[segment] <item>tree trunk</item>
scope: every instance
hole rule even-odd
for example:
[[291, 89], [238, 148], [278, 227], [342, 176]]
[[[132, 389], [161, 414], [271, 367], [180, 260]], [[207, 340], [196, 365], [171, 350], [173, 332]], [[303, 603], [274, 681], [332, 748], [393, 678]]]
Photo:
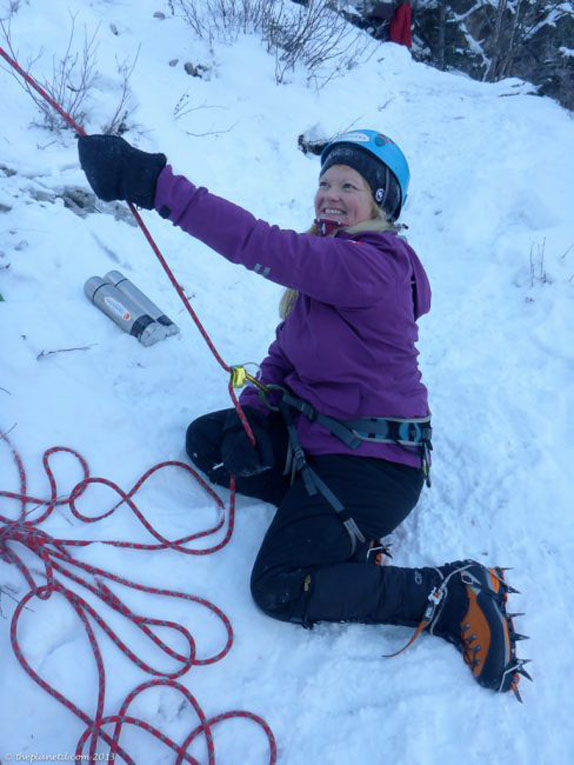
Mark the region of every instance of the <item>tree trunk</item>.
[[446, 68], [446, 32], [447, 10], [447, 0], [440, 0], [439, 7], [439, 26], [438, 49], [438, 68], [444, 71]]
[[501, 49], [502, 45], [502, 32], [504, 24], [504, 17], [507, 7], [507, 0], [499, 0], [492, 43], [492, 53], [489, 66], [484, 79], [489, 82], [495, 82], [498, 78], [498, 64], [503, 52]]
[[520, 20], [520, 16], [523, 4], [523, 0], [517, 0], [507, 50], [504, 60], [500, 68], [500, 77], [506, 77], [511, 68], [513, 61], [516, 44], [520, 44], [520, 40], [517, 41], [517, 36], [516, 34]]

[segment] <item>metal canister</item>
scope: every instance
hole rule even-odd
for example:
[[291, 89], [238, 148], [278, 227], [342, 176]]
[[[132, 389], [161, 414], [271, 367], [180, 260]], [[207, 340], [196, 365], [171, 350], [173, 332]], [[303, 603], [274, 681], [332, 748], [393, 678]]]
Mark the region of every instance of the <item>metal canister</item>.
[[149, 346], [167, 337], [166, 328], [157, 322], [127, 295], [108, 282], [96, 275], [87, 280], [84, 286], [84, 291], [89, 300], [118, 325], [125, 332], [135, 337], [145, 346]]
[[107, 273], [104, 277], [105, 280], [117, 288], [140, 306], [143, 311], [158, 323], [166, 328], [166, 336], [173, 335], [179, 333], [179, 329], [177, 325], [163, 313], [159, 307], [152, 301], [130, 280], [117, 270], [114, 270]]

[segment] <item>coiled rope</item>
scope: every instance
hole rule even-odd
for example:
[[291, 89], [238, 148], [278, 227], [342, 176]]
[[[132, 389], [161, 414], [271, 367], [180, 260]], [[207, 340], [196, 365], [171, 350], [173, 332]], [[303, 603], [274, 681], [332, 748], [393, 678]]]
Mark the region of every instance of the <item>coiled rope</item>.
[[[20, 502], [20, 514], [16, 520], [0, 514], [0, 558], [18, 568], [30, 588], [15, 609], [11, 624], [11, 643], [19, 663], [36, 683], [83, 721], [87, 727], [77, 743], [76, 755], [82, 755], [89, 738], [89, 757], [93, 760], [100, 739], [109, 745], [109, 754], [131, 764], [135, 762], [118, 742], [124, 725], [134, 726], [149, 733], [177, 754], [176, 763], [199, 763], [187, 750], [200, 734], [205, 735], [209, 765], [216, 764], [212, 729], [221, 722], [236, 717], [252, 720], [262, 728], [269, 742], [269, 763], [276, 763], [277, 751], [274, 736], [264, 719], [250, 712], [235, 710], [208, 719], [196, 699], [177, 679], [193, 666], [211, 664], [220, 660], [229, 652], [233, 641], [232, 627], [226, 615], [213, 604], [202, 598], [178, 591], [149, 587], [118, 576], [74, 558], [68, 548], [88, 546], [95, 541], [54, 538], [38, 527], [48, 519], [56, 507], [67, 505], [74, 516], [82, 522], [92, 523], [108, 517], [124, 504], [157, 542], [148, 544], [117, 540], [97, 540], [102, 544], [139, 550], [172, 550], [189, 555], [206, 555], [223, 549], [233, 534], [235, 507], [235, 480], [232, 475], [228, 525], [223, 539], [209, 548], [188, 548], [187, 544], [209, 537], [222, 529], [225, 523], [225, 508], [220, 498], [189, 465], [176, 461], [162, 462], [145, 472], [127, 494], [117, 484], [104, 478], [90, 478], [87, 461], [77, 452], [67, 447], [53, 447], [44, 453], [42, 461], [50, 486], [50, 499], [34, 497], [27, 493], [27, 478], [22, 459], [5, 433], [0, 438], [10, 450], [19, 474], [20, 483], [19, 492], [0, 491], [0, 497]], [[18, 624], [23, 612], [34, 598], [45, 600], [57, 594], [65, 598], [82, 622], [92, 650], [98, 673], [98, 693], [95, 714], [90, 716], [43, 679], [31, 666], [23, 654], [18, 641]], [[170, 541], [155, 530], [133, 501], [133, 497], [146, 481], [157, 472], [168, 467], [184, 470], [210, 495], [218, 508], [219, 518], [212, 528]], [[197, 659], [194, 638], [185, 627], [175, 622], [150, 618], [136, 614], [104, 583], [104, 579], [146, 593], [189, 601], [206, 607], [222, 621], [227, 634], [226, 644], [216, 655]], [[183, 696], [194, 710], [199, 721], [180, 745], [149, 724], [128, 714], [132, 701], [148, 689], [159, 686], [168, 686]], [[106, 633], [127, 658], [145, 672], [162, 678], [141, 683], [126, 698], [117, 714], [104, 716], [106, 673], [101, 653], [90, 618]], [[135, 655], [88, 602], [65, 584], [67, 579], [84, 588], [131, 622], [164, 653], [181, 665], [172, 672], [159, 671]], [[238, 369], [225, 364], [134, 205], [128, 202], [131, 212], [188, 312], [220, 366], [230, 375], [228, 391], [252, 444], [255, 438], [233, 388]], [[55, 453], [68, 453], [78, 460], [84, 477], [65, 498], [59, 497], [50, 459]], [[86, 516], [77, 509], [76, 502], [91, 484], [102, 484], [114, 490], [121, 498], [111, 509], [97, 516]], [[0, 56], [43, 98], [56, 110], [77, 134], [86, 135], [85, 130], [0, 46]], [[14, 544], [23, 546], [43, 563], [45, 584], [37, 585], [30, 568], [14, 550]], [[152, 627], [166, 627], [182, 635], [189, 649], [185, 655], [174, 650], [153, 632]], [[45, 509], [33, 520], [28, 520], [30, 503]], [[107, 725], [115, 725], [112, 736], [103, 727]]]
[[[146, 471], [127, 493], [109, 479], [90, 476], [86, 460], [76, 451], [67, 447], [53, 447], [44, 453], [43, 464], [50, 486], [50, 498], [41, 498], [27, 494], [27, 478], [22, 459], [6, 435], [0, 437], [11, 451], [20, 479], [19, 491], [0, 491], [1, 498], [20, 502], [20, 512], [17, 520], [0, 514], [0, 558], [18, 568], [29, 586], [29, 591], [19, 602], [13, 614], [10, 631], [12, 648], [21, 666], [36, 683], [84, 722], [86, 728], [77, 745], [76, 754], [81, 755], [89, 738], [89, 755], [93, 759], [99, 738], [109, 745], [109, 754], [120, 757], [127, 763], [135, 763], [119, 743], [122, 727], [128, 724], [143, 729], [177, 753], [176, 762], [198, 762], [186, 750], [200, 734], [205, 735], [210, 765], [215, 764], [215, 751], [211, 729], [217, 724], [235, 717], [250, 719], [263, 729], [269, 741], [269, 763], [276, 763], [276, 746], [273, 733], [263, 718], [243, 710], [229, 711], [208, 719], [193, 695], [177, 680], [194, 666], [214, 664], [228, 654], [233, 642], [232, 626], [223, 611], [206, 599], [175, 590], [151, 587], [135, 582], [79, 560], [70, 553], [70, 548], [87, 546], [96, 543], [135, 550], [173, 550], [189, 555], [206, 555], [222, 549], [229, 541], [233, 532], [235, 511], [233, 478], [227, 526], [223, 539], [207, 548], [186, 547], [190, 543], [212, 536], [225, 526], [225, 508], [223, 502], [204, 480], [187, 464], [176, 461], [163, 462]], [[18, 623], [32, 599], [46, 600], [55, 595], [65, 598], [82, 622], [92, 650], [98, 673], [98, 693], [95, 713], [91, 716], [68, 699], [40, 676], [25, 658], [18, 641]], [[157, 531], [135, 504], [133, 497], [150, 477], [167, 467], [182, 470], [198, 482], [215, 503], [220, 517], [211, 528], [173, 540], [167, 539]], [[187, 628], [175, 622], [147, 617], [132, 611], [103, 580], [157, 596], [180, 599], [205, 607], [222, 622], [227, 636], [225, 645], [214, 655], [201, 658], [196, 655], [195, 641]], [[39, 528], [39, 524], [47, 520], [57, 507], [67, 506], [74, 517], [83, 522], [92, 523], [108, 517], [125, 504], [156, 542], [148, 544], [123, 540], [86, 540], [55, 538]], [[134, 699], [149, 688], [165, 685], [175, 690], [189, 701], [200, 721], [180, 745], [148, 723], [127, 714]], [[162, 678], [145, 682], [134, 689], [126, 698], [117, 714], [104, 716], [106, 685], [106, 675], [100, 648], [91, 622], [95, 622], [130, 661], [146, 673]], [[66, 584], [66, 579], [82, 587], [132, 624], [178, 665], [173, 671], [161, 671], [137, 656], [84, 598]], [[65, 498], [60, 497], [50, 460], [56, 453], [66, 453], [78, 460], [84, 477]], [[121, 498], [111, 509], [97, 516], [87, 516], [79, 511], [76, 502], [92, 484], [103, 484], [116, 492]], [[31, 568], [16, 551], [18, 543], [42, 561], [45, 584], [37, 585]], [[185, 653], [174, 650], [152, 630], [158, 627], [167, 628], [183, 636], [187, 649]], [[29, 519], [31, 504], [42, 509], [34, 520]], [[113, 736], [103, 726], [115, 724]]]

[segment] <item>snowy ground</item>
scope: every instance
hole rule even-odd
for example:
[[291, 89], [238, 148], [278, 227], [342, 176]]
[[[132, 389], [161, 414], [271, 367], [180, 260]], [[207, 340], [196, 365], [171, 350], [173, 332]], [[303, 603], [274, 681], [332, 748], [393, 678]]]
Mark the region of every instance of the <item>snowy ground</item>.
[[[26, 0], [12, 20], [13, 41], [22, 64], [44, 48], [34, 71], [50, 75], [52, 57], [65, 49], [73, 11], [78, 35], [98, 29], [99, 78], [85, 125], [89, 132], [101, 131], [120, 93], [115, 60], [139, 55], [131, 81], [130, 140], [146, 150], [164, 150], [177, 170], [278, 225], [303, 230], [310, 224], [318, 164], [297, 151], [296, 138], [303, 130], [328, 135], [351, 126], [374, 126], [396, 138], [409, 158], [413, 180], [404, 217], [410, 241], [427, 267], [433, 287], [434, 309], [421, 323], [421, 366], [430, 391], [435, 431], [433, 486], [393, 539], [397, 565], [425, 565], [465, 557], [515, 568], [510, 581], [522, 591], [510, 603], [527, 614], [516, 625], [532, 637], [519, 653], [533, 659], [534, 685], [522, 683], [524, 705], [479, 689], [453, 647], [426, 636], [399, 659], [384, 661], [380, 655], [398, 649], [410, 632], [390, 627], [323, 625], [307, 632], [263, 617], [251, 602], [248, 587], [250, 567], [274, 509], [239, 497], [236, 531], [230, 544], [215, 555], [195, 559], [169, 552], [127, 552], [97, 544], [76, 553], [78, 558], [156, 587], [174, 587], [209, 599], [229, 614], [236, 636], [231, 654], [214, 666], [196, 667], [182, 679], [210, 716], [237, 707], [266, 717], [278, 741], [279, 761], [291, 765], [487, 763], [553, 764], [571, 762], [574, 740], [569, 672], [573, 657], [574, 531], [571, 519], [574, 254], [574, 120], [552, 101], [529, 95], [530, 87], [513, 79], [489, 86], [414, 63], [405, 48], [379, 44], [370, 59], [318, 90], [306, 86], [302, 69], [277, 87], [274, 61], [256, 36], [240, 37], [234, 45], [201, 42], [160, 0], [56, 0]], [[31, 124], [39, 117], [32, 102], [7, 71], [0, 71], [2, 102], [0, 173], [0, 423], [25, 461], [31, 495], [49, 494], [40, 458], [50, 445], [68, 445], [86, 456], [93, 475], [106, 476], [128, 490], [148, 467], [166, 459], [182, 459], [185, 424], [205, 411], [228, 406], [226, 381], [139, 231], [103, 209], [82, 219], [52, 197], [68, 185], [86, 186], [71, 133], [59, 137]], [[259, 361], [272, 337], [280, 289], [216, 256], [150, 212], [145, 218], [226, 362]], [[26, 586], [17, 570], [0, 561], [0, 656], [0, 755], [71, 753], [84, 726], [25, 675], [10, 649], [9, 619]], [[95, 702], [96, 670], [81, 624], [71, 609], [55, 597], [25, 614], [18, 634], [27, 659], [50, 682], [92, 714]], [[84, 280], [112, 269], [122, 269], [181, 325], [181, 335], [145, 349], [90, 305], [82, 293]], [[170, 539], [208, 526], [215, 513], [199, 488], [181, 476], [165, 473], [151, 480], [137, 497], [141, 510]], [[218, 651], [225, 641], [221, 625], [198, 606], [165, 604], [154, 597], [120, 593], [135, 610], [180, 621], [191, 628], [201, 656]], [[149, 539], [126, 508], [107, 520], [86, 526], [61, 509], [43, 527], [55, 537]], [[218, 763], [264, 763], [267, 757], [264, 735], [247, 721], [231, 721], [215, 731]], [[137, 714], [179, 739], [196, 724], [193, 714], [166, 690], [151, 692], [136, 705]], [[107, 713], [114, 713], [130, 688], [146, 679], [101, 635], [108, 676]], [[170, 763], [174, 758], [140, 730], [122, 738], [137, 763]], [[67, 495], [80, 476], [77, 463], [62, 454], [54, 460], [59, 495]], [[0, 489], [17, 491], [19, 479], [7, 447], [0, 443]], [[112, 506], [115, 498], [94, 489], [81, 506], [88, 514]], [[209, 67], [206, 78], [191, 78], [183, 69], [186, 60]], [[129, 644], [143, 656], [151, 649], [128, 631]], [[194, 110], [178, 118], [173, 114], [181, 97]], [[16, 517], [17, 505], [2, 501], [2, 513]], [[85, 346], [89, 349], [46, 355], [51, 351]], [[205, 749], [191, 750], [205, 762]]]

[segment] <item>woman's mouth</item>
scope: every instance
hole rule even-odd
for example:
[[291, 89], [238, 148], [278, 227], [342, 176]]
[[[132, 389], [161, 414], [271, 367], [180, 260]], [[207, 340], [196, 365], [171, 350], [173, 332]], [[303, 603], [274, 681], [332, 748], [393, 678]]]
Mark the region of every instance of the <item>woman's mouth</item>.
[[341, 217], [345, 215], [345, 211], [335, 208], [323, 208], [321, 211], [321, 215], [325, 217]]

